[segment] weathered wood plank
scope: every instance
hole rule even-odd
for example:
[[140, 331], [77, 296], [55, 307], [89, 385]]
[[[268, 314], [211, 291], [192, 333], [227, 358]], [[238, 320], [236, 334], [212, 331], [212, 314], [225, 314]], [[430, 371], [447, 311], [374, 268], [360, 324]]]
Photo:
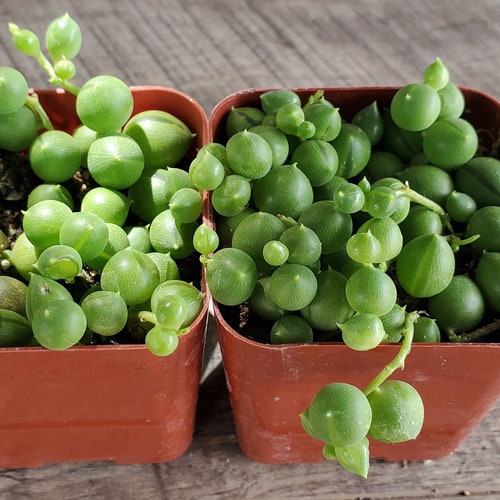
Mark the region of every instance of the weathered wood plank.
[[[201, 102], [208, 111], [227, 94], [248, 87], [287, 86], [335, 86], [404, 84], [413, 79], [420, 79], [423, 68], [438, 55], [445, 61], [457, 83], [497, 94], [498, 41], [498, 3], [494, 0], [477, 0], [473, 7], [466, 0], [420, 1], [400, 2], [392, 0], [340, 2], [317, 0], [283, 0], [246, 2], [242, 0], [174, 1], [147, 0], [140, 2], [78, 2], [47, 0], [43, 2], [3, 2], [0, 6], [0, 19], [9, 20], [43, 34], [48, 21], [68, 9], [84, 28], [84, 44], [78, 60], [80, 82], [92, 75], [105, 72], [124, 78], [131, 85], [150, 83], [175, 87], [188, 93]], [[11, 46], [8, 32], [3, 28], [0, 32], [0, 59], [3, 64], [14, 63], [29, 76], [33, 86], [47, 86], [43, 71], [34, 69], [34, 62], [16, 52]], [[28, 3], [30, 8], [18, 7]]]

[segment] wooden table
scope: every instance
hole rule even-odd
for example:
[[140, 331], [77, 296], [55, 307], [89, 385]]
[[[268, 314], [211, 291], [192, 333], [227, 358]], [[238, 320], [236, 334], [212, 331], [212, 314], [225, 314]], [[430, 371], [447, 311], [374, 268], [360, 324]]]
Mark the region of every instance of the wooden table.
[[[68, 0], [6, 1], [0, 2], [0, 65], [14, 65], [26, 74], [32, 87], [47, 87], [44, 74], [32, 61], [13, 50], [6, 22], [13, 22], [43, 35], [48, 22], [67, 11], [81, 24], [85, 43], [77, 60], [79, 84], [95, 74], [108, 73], [124, 79], [129, 85], [154, 84], [180, 89], [199, 101], [207, 113], [227, 94], [249, 87], [315, 87], [372, 85], [402, 85], [421, 78], [422, 71], [437, 55], [445, 62], [455, 83], [479, 89], [499, 97], [500, 59], [500, 3], [496, 0], [404, 0], [354, 0], [348, 1], [292, 0], [247, 1], [243, 0], [123, 0], [72, 2]], [[251, 461], [238, 449], [213, 323], [208, 330], [207, 361], [200, 390], [198, 419], [192, 447], [174, 462], [155, 465], [119, 465], [104, 463], [56, 464], [33, 469], [0, 471], [0, 497], [5, 499], [34, 498], [51, 500], [77, 498], [133, 499], [182, 498], [375, 498], [457, 498], [463, 496], [500, 498], [500, 406], [498, 402], [455, 454], [439, 461], [403, 464], [372, 461], [368, 481], [346, 473], [334, 463], [287, 465], [265, 465]]]

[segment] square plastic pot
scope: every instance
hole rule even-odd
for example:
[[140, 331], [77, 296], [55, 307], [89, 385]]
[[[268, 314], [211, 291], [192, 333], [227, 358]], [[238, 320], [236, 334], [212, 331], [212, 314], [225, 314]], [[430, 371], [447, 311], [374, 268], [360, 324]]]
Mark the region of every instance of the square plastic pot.
[[[331, 382], [347, 382], [363, 388], [398, 351], [399, 345], [384, 344], [371, 351], [357, 353], [341, 343], [324, 343], [281, 345], [262, 344], [241, 336], [230, 323], [225, 309], [214, 303], [214, 313], [219, 336], [223, 362], [239, 443], [244, 453], [254, 460], [267, 463], [304, 463], [321, 461], [323, 443], [308, 436], [301, 426], [299, 414], [307, 408], [318, 390]], [[370, 455], [390, 461], [437, 459], [445, 457], [454, 451], [494, 404], [500, 394], [500, 344], [490, 343], [434, 343], [428, 344], [414, 343], [403, 370], [399, 370], [391, 377], [407, 381], [415, 386], [421, 395], [425, 406], [425, 420], [423, 428], [417, 439], [405, 443], [389, 444], [371, 441]], [[325, 97], [338, 106], [343, 117], [349, 120], [356, 111], [376, 100], [380, 106], [388, 105], [397, 88], [364, 87], [325, 89]], [[500, 103], [481, 92], [464, 88], [467, 119], [481, 130], [481, 138], [497, 137], [500, 129]], [[269, 89], [251, 89], [230, 95], [216, 106], [209, 120], [214, 141], [224, 142], [224, 122], [232, 106], [259, 106], [259, 95]], [[292, 89], [304, 99], [319, 89]]]
[[[165, 357], [154, 356], [144, 345], [107, 345], [75, 346], [63, 351], [51, 351], [40, 347], [0, 348], [0, 468], [34, 467], [53, 462], [97, 461], [108, 460], [118, 463], [150, 463], [171, 461], [184, 453], [192, 441], [208, 313], [208, 298], [189, 332], [180, 337], [179, 346], [172, 355]], [[149, 109], [158, 109], [170, 112], [182, 120], [196, 135], [190, 157], [209, 140], [207, 117], [200, 105], [186, 94], [166, 87], [132, 87], [135, 104], [134, 114]], [[74, 96], [58, 90], [43, 90], [36, 92], [56, 127], [71, 132], [78, 124], [74, 106]]]

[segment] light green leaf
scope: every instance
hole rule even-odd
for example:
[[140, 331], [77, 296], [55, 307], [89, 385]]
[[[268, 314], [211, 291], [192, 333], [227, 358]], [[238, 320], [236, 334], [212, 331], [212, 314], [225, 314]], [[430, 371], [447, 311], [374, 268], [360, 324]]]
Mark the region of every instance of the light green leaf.
[[346, 447], [335, 447], [335, 455], [341, 465], [347, 470], [366, 478], [368, 474], [369, 466], [369, 440], [365, 437], [358, 443], [352, 446]]

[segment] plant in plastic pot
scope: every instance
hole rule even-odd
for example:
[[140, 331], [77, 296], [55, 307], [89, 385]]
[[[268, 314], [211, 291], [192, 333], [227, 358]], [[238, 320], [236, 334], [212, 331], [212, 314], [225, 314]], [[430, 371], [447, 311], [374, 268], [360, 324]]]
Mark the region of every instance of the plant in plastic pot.
[[[421, 82], [394, 89], [263, 90], [248, 93], [246, 101], [233, 95], [215, 109], [211, 119], [214, 142], [198, 155], [193, 170], [209, 179], [210, 171], [225, 172], [213, 186], [198, 186], [211, 191], [211, 217], [221, 241], [202, 257], [207, 283], [215, 302], [225, 369], [235, 411], [239, 436], [250, 454], [264, 461], [309, 461], [312, 453], [301, 455], [299, 442], [261, 454], [243, 434], [252, 432], [252, 425], [286, 440], [297, 431], [299, 416], [303, 433], [323, 444], [323, 457], [335, 459], [346, 469], [366, 477], [372, 444], [377, 456], [392, 457], [384, 446], [407, 442], [403, 458], [412, 458], [411, 443], [420, 435], [429, 413], [431, 422], [441, 417], [426, 403], [428, 388], [421, 384], [427, 373], [408, 381], [390, 377], [411, 362], [411, 351], [419, 344], [463, 345], [466, 341], [491, 340], [498, 334], [496, 283], [477, 271], [487, 255], [498, 252], [495, 239], [499, 229], [498, 198], [486, 201], [484, 196], [498, 196], [500, 163], [479, 136], [485, 132], [466, 118], [464, 93], [450, 79], [445, 65], [438, 59], [426, 68]], [[276, 345], [268, 354], [279, 364], [275, 379], [262, 374], [261, 387], [272, 386], [266, 402], [249, 387], [234, 387], [242, 373], [232, 374], [238, 354], [228, 350], [237, 333], [254, 352], [254, 362], [267, 354], [255, 344]], [[328, 376], [312, 366], [321, 344], [341, 343], [343, 356], [352, 356], [351, 367], [342, 367], [333, 351]], [[309, 404], [296, 403], [302, 376]], [[294, 403], [279, 392], [293, 379]], [[284, 412], [296, 411], [289, 429], [280, 416], [280, 404]], [[245, 402], [257, 416], [243, 415]], [[325, 377], [345, 376], [349, 379], [324, 381]], [[267, 416], [271, 423], [256, 423]], [[434, 456], [426, 449], [422, 458]], [[311, 357], [304, 362], [309, 345]], [[248, 371], [252, 361], [244, 362]]]
[[[0, 119], [2, 268], [0, 278], [0, 351], [19, 371], [24, 362], [17, 362], [24, 349], [36, 352], [43, 366], [48, 350], [56, 352], [77, 349], [75, 356], [86, 355], [83, 345], [95, 350], [136, 346], [129, 352], [122, 352], [122, 360], [110, 361], [109, 370], [121, 370], [122, 383], [130, 384], [131, 364], [142, 358], [145, 369], [143, 384], [160, 393], [171, 392], [151, 381], [170, 373], [186, 393], [178, 402], [179, 423], [171, 426], [174, 433], [185, 432], [177, 444], [131, 451], [117, 443], [88, 449], [84, 458], [115, 456], [116, 460], [144, 461], [173, 458], [184, 450], [192, 435], [197, 392], [207, 315], [207, 301], [201, 278], [202, 269], [191, 240], [202, 219], [202, 194], [191, 181], [187, 168], [196, 151], [208, 140], [208, 123], [201, 107], [184, 93], [160, 87], [129, 87], [114, 75], [96, 75], [80, 86], [73, 82], [77, 70], [73, 61], [80, 49], [83, 37], [79, 26], [67, 13], [50, 23], [45, 34], [47, 57], [35, 32], [9, 24], [15, 48], [38, 61], [58, 90], [30, 91], [25, 76], [13, 67], [0, 67]], [[157, 425], [162, 405], [167, 419], [173, 419], [165, 405], [173, 405], [167, 396], [154, 403], [144, 386], [143, 417], [136, 417], [129, 407], [129, 419], [142, 418]], [[46, 457], [35, 445], [33, 456], [10, 460], [8, 449], [3, 466], [31, 465], [31, 460], [60, 459], [66, 452], [61, 449]], [[107, 398], [98, 392], [81, 403], [99, 414]], [[12, 433], [5, 436], [10, 448], [21, 448]], [[79, 358], [62, 358], [76, 368]], [[95, 379], [106, 379], [107, 373], [94, 372]], [[122, 419], [111, 411], [110, 420]], [[87, 365], [84, 378], [93, 373]], [[80, 392], [77, 383], [72, 389], [75, 394]], [[184, 363], [186, 373], [178, 372]]]

